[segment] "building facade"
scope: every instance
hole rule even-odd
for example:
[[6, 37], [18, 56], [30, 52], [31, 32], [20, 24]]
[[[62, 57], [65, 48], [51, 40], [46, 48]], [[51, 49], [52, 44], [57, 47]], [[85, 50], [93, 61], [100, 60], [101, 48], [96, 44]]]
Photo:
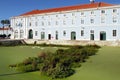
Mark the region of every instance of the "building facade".
[[2, 35], [6, 35], [7, 38], [11, 36], [12, 32], [12, 28], [8, 27], [3, 27], [5, 28], [0, 28], [0, 40]]
[[102, 2], [93, 2], [91, 3], [65, 7], [48, 9], [42, 10], [34, 10], [15, 17], [11, 17], [11, 27], [13, 28], [13, 32], [11, 38], [14, 39], [30, 39], [49, 40], [86, 40], [105, 41], [113, 41], [120, 40], [120, 5], [115, 5]]

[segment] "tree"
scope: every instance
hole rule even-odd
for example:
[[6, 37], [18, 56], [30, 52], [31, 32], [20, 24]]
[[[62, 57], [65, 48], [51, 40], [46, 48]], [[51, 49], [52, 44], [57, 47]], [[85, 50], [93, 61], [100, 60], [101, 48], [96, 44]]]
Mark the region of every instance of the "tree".
[[9, 28], [10, 22], [10, 21], [6, 19], [5, 22], [6, 26], [8, 26]]
[[9, 27], [10, 26], [10, 22], [7, 18], [6, 20], [1, 20], [1, 24], [3, 25], [3, 35], [4, 33], [4, 29], [5, 25]]

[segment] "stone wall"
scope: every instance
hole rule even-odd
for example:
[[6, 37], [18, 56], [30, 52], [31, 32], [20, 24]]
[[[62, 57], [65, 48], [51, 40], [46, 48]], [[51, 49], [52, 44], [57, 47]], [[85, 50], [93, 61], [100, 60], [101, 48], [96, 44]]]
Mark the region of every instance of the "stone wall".
[[28, 44], [49, 44], [62, 45], [93, 45], [106, 46], [120, 46], [120, 41], [87, 41], [73, 40], [34, 40], [30, 39], [32, 40], [23, 40]]
[[0, 46], [13, 46], [22, 45], [24, 43], [20, 42], [23, 40], [13, 40], [7, 39], [4, 39], [0, 40]]

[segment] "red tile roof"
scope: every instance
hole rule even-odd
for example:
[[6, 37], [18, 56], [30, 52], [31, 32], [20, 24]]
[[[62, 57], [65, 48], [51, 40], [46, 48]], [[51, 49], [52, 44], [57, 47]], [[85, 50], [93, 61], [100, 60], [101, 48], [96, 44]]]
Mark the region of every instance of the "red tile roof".
[[9, 30], [11, 28], [0, 28], [0, 30]]
[[113, 6], [113, 4], [110, 4], [102, 2], [96, 2], [96, 3], [82, 4], [83, 5], [70, 6], [57, 8], [54, 8], [42, 10], [35, 10], [25, 13], [19, 16], [23, 16], [37, 14], [46, 13], [55, 12], [66, 11], [80, 9], [86, 9], [93, 8], [102, 7]]

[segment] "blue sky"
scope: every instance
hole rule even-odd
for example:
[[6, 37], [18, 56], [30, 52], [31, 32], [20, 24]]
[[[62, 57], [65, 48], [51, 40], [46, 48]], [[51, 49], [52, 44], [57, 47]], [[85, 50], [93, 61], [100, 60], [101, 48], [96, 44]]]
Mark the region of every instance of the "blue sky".
[[[32, 10], [37, 9], [43, 9], [52, 8], [66, 6], [81, 4], [89, 3], [89, 0], [0, 0], [0, 21], [3, 19], [9, 19], [10, 17], [19, 15]], [[97, 2], [104, 2], [114, 4], [120, 4], [120, 0], [94, 0]], [[1, 23], [0, 26], [2, 26]]]

